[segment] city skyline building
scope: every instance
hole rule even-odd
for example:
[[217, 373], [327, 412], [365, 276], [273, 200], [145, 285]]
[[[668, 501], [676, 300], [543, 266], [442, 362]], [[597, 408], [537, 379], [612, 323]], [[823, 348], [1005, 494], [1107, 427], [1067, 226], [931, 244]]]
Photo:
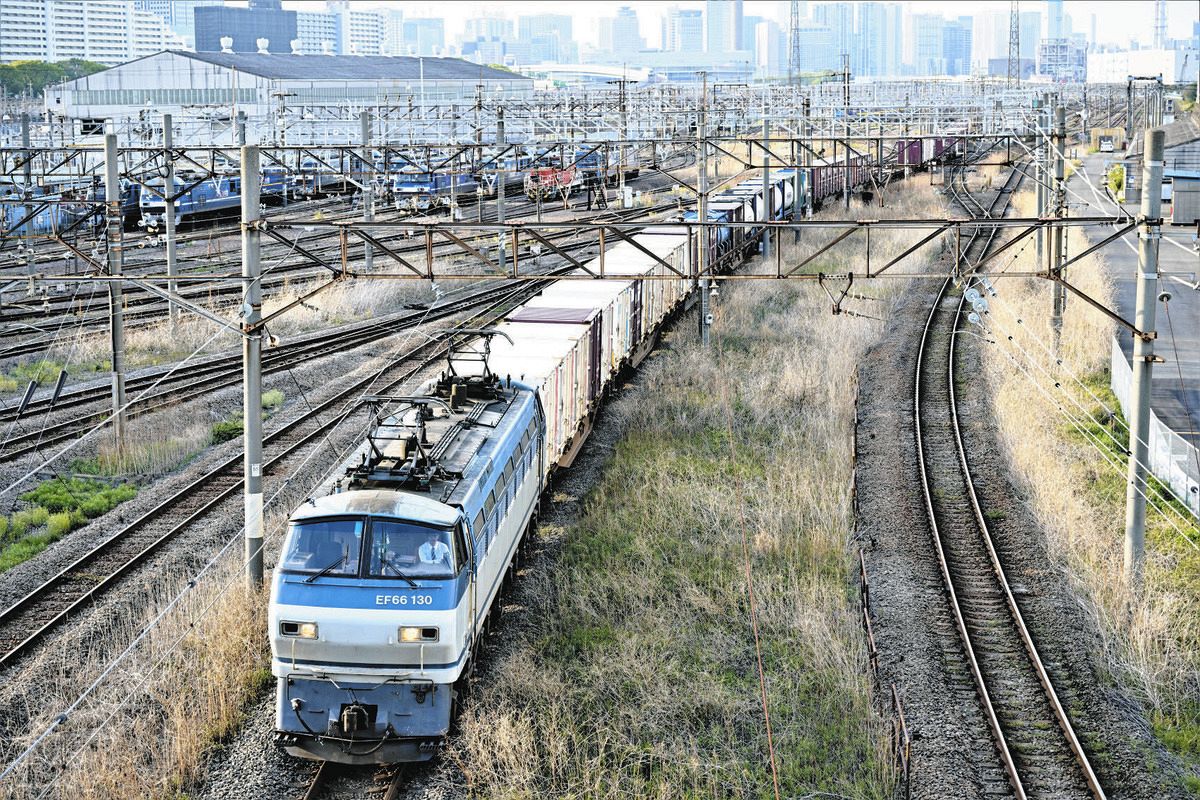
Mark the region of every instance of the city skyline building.
[[[271, 53], [358, 55], [460, 55], [475, 62], [513, 67], [580, 63], [578, 36], [600, 38], [586, 45], [586, 63], [653, 70], [658, 79], [687, 71], [773, 77], [789, 52], [789, 3], [751, 5], [756, 14], [746, 15], [743, 0], [676, 0], [674, 4], [613, 3], [614, 14], [582, 27], [578, 12], [519, 13], [538, 6], [502, 5], [500, 13], [456, 14], [451, 6], [442, 15], [410, 16], [431, 11], [431, 6], [370, 4], [357, 0], [326, 0], [321, 4], [291, 0], [250, 0], [243, 6], [224, 5], [221, 0], [4, 0], [5, 14], [0, 27], [0, 60], [98, 52], [109, 63], [121, 62], [116, 52], [145, 54], [170, 47], [219, 52], [223, 37], [231, 37], [234, 52], [255, 53], [264, 38]], [[961, 76], [994, 74], [1008, 54], [1008, 10], [999, 3], [982, 4], [961, 15], [959, 6], [896, 2], [836, 0], [801, 4], [801, 72], [841, 72], [844, 53], [853, 78], [866, 80], [903, 76]], [[1087, 53], [1149, 50], [1147, 35], [1123, 48], [1095, 41], [1098, 15], [1061, 0], [1024, 3], [1019, 20], [1022, 71], [1031, 63], [1036, 78], [1049, 81], [1074, 80], [1086, 76]], [[1197, 47], [1200, 21], [1193, 21], [1187, 30], [1170, 29], [1163, 51]], [[115, 45], [114, 8], [123, 10], [137, 44]], [[71, 20], [71, 10], [94, 11], [81, 26]], [[1073, 8], [1080, 21], [1077, 31], [1065, 9]]]
[[195, 48], [194, 8], [202, 6], [223, 5], [223, 0], [135, 0], [135, 8], [153, 13], [162, 19], [166, 26], [183, 40], [184, 45], [189, 48]]
[[578, 52], [573, 35], [573, 19], [570, 15], [556, 14], [540, 14], [518, 16], [517, 35], [517, 42], [530, 48], [529, 57], [531, 62], [572, 63], [578, 60]]
[[753, 30], [755, 39], [753, 50], [755, 57], [756, 76], [767, 79], [785, 77], [788, 65], [786, 39], [782, 27], [772, 20], [762, 19], [755, 23]]
[[969, 75], [971, 71], [973, 19], [969, 16], [961, 16], [956, 19], [947, 21], [943, 29], [943, 63], [942, 70], [944, 74], [951, 76]]
[[909, 16], [906, 50], [911, 75], [936, 75], [943, 74], [945, 64], [943, 52], [945, 27], [948, 21], [940, 14], [914, 14]]
[[867, 2], [858, 6], [857, 30], [852, 60], [855, 74], [872, 77], [884, 77], [900, 75], [903, 50], [903, 7], [894, 3]]
[[662, 37], [664, 50], [674, 52], [697, 52], [703, 50], [705, 45], [703, 11], [673, 7], [664, 18], [664, 29]]
[[640, 25], [636, 10], [629, 6], [622, 6], [617, 11], [616, 16], [602, 21], [600, 32], [600, 49], [616, 54], [625, 54], [634, 53], [645, 49], [645, 42], [640, 33]]
[[221, 39], [228, 38], [232, 40], [231, 50], [236, 53], [254, 53], [258, 51], [258, 39], [266, 39], [268, 52], [278, 54], [291, 53], [291, 42], [297, 38], [297, 11], [283, 9], [277, 0], [252, 0], [247, 7], [217, 6], [202, 6], [194, 9], [196, 48], [197, 52], [219, 52], [223, 49]]
[[114, 65], [162, 51], [184, 46], [182, 39], [172, 32], [160, 15], [138, 7], [133, 0], [3, 0], [3, 16], [0, 22], [0, 63], [27, 60], [54, 61], [70, 59], [84, 59], [108, 65]]
[[723, 54], [740, 49], [742, 38], [743, 6], [742, 0], [706, 0], [704, 15], [705, 33], [705, 50], [711, 54]]
[[851, 55], [851, 71], [857, 73], [861, 71], [861, 65], [857, 63], [862, 57], [861, 51], [856, 45], [855, 6], [848, 2], [818, 3], [812, 7], [812, 20], [830, 29], [832, 36], [832, 44], [840, 66], [842, 54]]

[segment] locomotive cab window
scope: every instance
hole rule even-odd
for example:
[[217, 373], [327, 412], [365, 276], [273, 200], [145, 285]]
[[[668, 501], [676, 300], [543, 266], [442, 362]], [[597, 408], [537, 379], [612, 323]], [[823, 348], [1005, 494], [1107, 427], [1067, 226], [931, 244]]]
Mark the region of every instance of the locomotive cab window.
[[375, 519], [372, 524], [368, 545], [368, 576], [379, 578], [451, 578], [457, 573], [460, 560], [452, 531], [409, 522]]
[[459, 570], [461, 570], [469, 561], [468, 551], [466, 541], [466, 536], [463, 524], [460, 522], [455, 525], [453, 538], [454, 558]]
[[281, 564], [281, 570], [293, 572], [318, 573], [335, 576], [356, 576], [359, 569], [359, 557], [363, 532], [363, 521], [359, 519], [343, 519], [305, 520], [290, 524]]

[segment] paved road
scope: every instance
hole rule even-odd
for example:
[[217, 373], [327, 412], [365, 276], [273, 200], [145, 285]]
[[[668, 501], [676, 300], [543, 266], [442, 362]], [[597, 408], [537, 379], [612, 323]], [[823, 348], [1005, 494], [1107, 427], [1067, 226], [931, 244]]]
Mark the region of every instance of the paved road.
[[[1182, 226], [1164, 226], [1160, 247], [1159, 292], [1168, 291], [1172, 297], [1167, 305], [1158, 303], [1156, 352], [1166, 363], [1154, 365], [1152, 378], [1151, 406], [1161, 421], [1200, 448], [1200, 284], [1200, 254], [1194, 249], [1196, 229]], [[1084, 156], [1082, 174], [1073, 175], [1068, 184], [1068, 200], [1073, 214], [1113, 214], [1115, 205], [1102, 193], [1105, 162], [1113, 160], [1113, 153]], [[1118, 314], [1132, 321], [1135, 307], [1135, 275], [1137, 263], [1137, 232], [1132, 232], [1102, 249], [1114, 281]], [[1127, 332], [1118, 338], [1128, 360], [1132, 351], [1132, 337]], [[1094, 242], [1103, 239], [1111, 230], [1088, 230], [1089, 239]], [[1140, 209], [1127, 204], [1124, 209], [1135, 216]]]

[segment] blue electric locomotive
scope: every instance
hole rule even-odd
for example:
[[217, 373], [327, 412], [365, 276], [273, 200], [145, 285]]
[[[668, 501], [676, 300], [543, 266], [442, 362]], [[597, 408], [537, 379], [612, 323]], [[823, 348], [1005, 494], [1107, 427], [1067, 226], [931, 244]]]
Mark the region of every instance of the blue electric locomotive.
[[474, 195], [480, 186], [474, 176], [467, 174], [449, 174], [421, 172], [417, 173], [400, 172], [394, 175], [392, 186], [392, 192], [397, 210], [414, 210], [423, 211], [450, 206], [452, 195], [458, 203], [469, 193]]
[[276, 741], [294, 755], [356, 765], [430, 759], [448, 730], [485, 621], [535, 514], [545, 475], [545, 418], [535, 389], [488, 372], [467, 377], [458, 374], [454, 349], [447, 373], [427, 387], [428, 394], [409, 398], [378, 398], [377, 423], [360, 458], [333, 494], [309, 502], [294, 512], [273, 581], [269, 620], [277, 690]]
[[103, 208], [94, 203], [76, 198], [73, 192], [46, 194], [39, 191], [27, 199], [15, 191], [0, 196], [0, 237], [12, 237], [29, 235], [44, 236], [58, 235], [69, 229], [78, 229], [82, 224], [86, 224], [85, 218], [92, 216], [97, 223], [103, 219]]
[[[174, 200], [175, 224], [190, 222], [205, 216], [237, 213], [241, 203], [241, 175], [220, 175], [204, 178], [185, 174], [175, 177], [175, 192], [184, 192]], [[156, 227], [164, 223], [167, 202], [165, 198], [165, 180], [160, 178], [148, 182], [139, 199], [142, 220], [147, 227]], [[263, 169], [260, 196], [263, 202], [284, 196], [289, 178], [286, 170], [277, 166], [270, 166]]]
[[477, 184], [477, 195], [482, 196], [494, 196], [497, 189], [497, 183], [503, 182], [503, 189], [506, 195], [515, 191], [523, 191], [525, 177], [532, 160], [528, 155], [522, 154], [508, 155], [499, 160], [486, 163], [483, 168], [475, 177]]

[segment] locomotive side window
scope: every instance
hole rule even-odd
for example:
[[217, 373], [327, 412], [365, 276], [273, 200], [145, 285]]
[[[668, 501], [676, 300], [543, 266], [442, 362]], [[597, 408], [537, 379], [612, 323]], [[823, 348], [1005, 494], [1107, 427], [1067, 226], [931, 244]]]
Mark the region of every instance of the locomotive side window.
[[455, 525], [453, 540], [454, 557], [460, 571], [469, 561], [468, 552], [465, 540], [465, 533], [461, 522]]
[[307, 520], [291, 523], [280, 567], [284, 571], [307, 572], [323, 572], [328, 575], [352, 576], [358, 574], [363, 525], [362, 519], [331, 519], [327, 520]]
[[487, 516], [486, 532], [487, 536], [487, 545], [490, 546], [491, 541], [497, 533], [498, 525], [499, 513], [496, 509], [496, 497], [497, 489], [501, 488], [497, 486], [496, 488], [489, 492], [485, 507], [485, 512]]

